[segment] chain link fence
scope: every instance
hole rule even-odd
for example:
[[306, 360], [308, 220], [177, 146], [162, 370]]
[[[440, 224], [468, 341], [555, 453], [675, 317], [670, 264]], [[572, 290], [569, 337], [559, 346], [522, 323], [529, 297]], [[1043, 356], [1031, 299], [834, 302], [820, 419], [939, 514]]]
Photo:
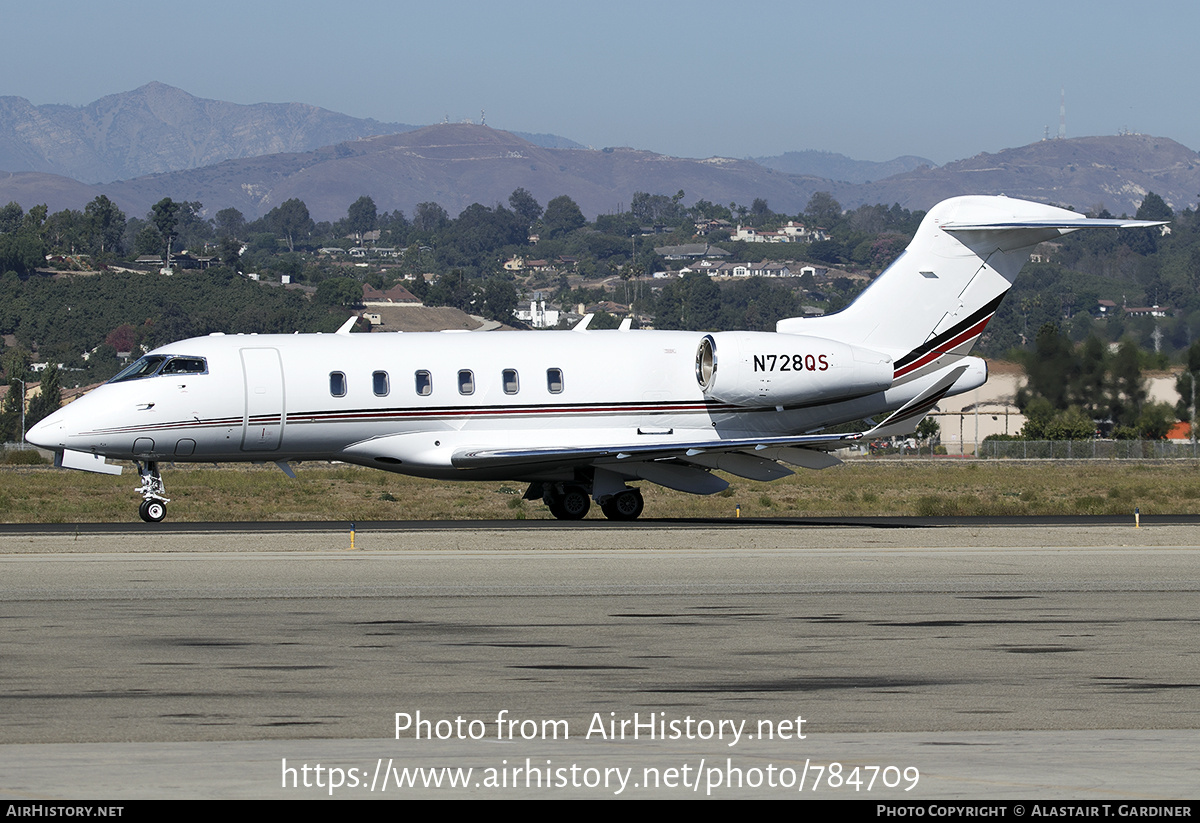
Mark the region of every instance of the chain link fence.
[[980, 444], [979, 457], [1005, 459], [1140, 459], [1197, 458], [1200, 454], [1195, 442], [1178, 442], [1162, 440], [1105, 440], [1093, 439], [1070, 441], [986, 441]]

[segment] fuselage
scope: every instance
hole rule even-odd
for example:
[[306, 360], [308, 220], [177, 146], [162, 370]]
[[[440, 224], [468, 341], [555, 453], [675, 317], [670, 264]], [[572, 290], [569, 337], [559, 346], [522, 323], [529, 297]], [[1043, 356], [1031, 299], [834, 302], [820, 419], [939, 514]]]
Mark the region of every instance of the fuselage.
[[[217, 335], [180, 341], [147, 354], [140, 372], [124, 373], [41, 422], [28, 436], [39, 445], [132, 460], [189, 462], [342, 460], [423, 476], [465, 476], [450, 460], [456, 450], [474, 447], [556, 447], [793, 434], [894, 409], [921, 389], [918, 384], [834, 402], [803, 403], [792, 407], [731, 405], [706, 395], [697, 379], [696, 354], [704, 333], [648, 331], [533, 332], [265, 335]], [[782, 352], [794, 335], [776, 335]], [[508, 469], [504, 474], [518, 478], [537, 475]]]

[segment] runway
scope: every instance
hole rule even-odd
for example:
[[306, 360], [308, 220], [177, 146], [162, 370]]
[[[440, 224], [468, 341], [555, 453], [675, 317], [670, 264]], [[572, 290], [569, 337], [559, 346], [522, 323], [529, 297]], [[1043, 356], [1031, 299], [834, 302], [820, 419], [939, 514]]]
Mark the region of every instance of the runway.
[[[1199, 541], [1192, 525], [1075, 525], [890, 529], [779, 525], [568, 528], [360, 528], [351, 552], [349, 530], [276, 532], [7, 533], [0, 535], [0, 614], [5, 630], [0, 797], [327, 796], [325, 787], [290, 788], [282, 762], [335, 762], [376, 774], [382, 759], [425, 766], [542, 762], [654, 768], [730, 761], [730, 768], [892, 766], [919, 770], [919, 785], [909, 793], [899, 784], [854, 791], [824, 782], [816, 794], [828, 797], [1194, 797], [1200, 720]], [[497, 787], [495, 796], [610, 796], [601, 786]], [[458, 725], [450, 740], [396, 739], [396, 713], [414, 718], [419, 710], [433, 735]], [[596, 733], [597, 718], [638, 727], [638, 740]], [[717, 796], [762, 797], [797, 790], [745, 785]], [[627, 788], [628, 796], [678, 796], [683, 787]], [[487, 786], [407, 791], [488, 796]], [[334, 796], [368, 796], [366, 786], [345, 787]], [[650, 738], [649, 719], [664, 723], [664, 735]], [[480, 739], [458, 739], [473, 720]], [[564, 730], [569, 738], [547, 739], [546, 730]]]

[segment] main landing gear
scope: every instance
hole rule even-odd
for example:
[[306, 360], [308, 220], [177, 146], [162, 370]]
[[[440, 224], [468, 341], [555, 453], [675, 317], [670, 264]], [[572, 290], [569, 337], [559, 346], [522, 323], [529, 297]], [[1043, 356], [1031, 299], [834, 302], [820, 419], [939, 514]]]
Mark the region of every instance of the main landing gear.
[[558, 520], [579, 520], [584, 518], [590, 509], [591, 501], [587, 490], [579, 486], [565, 486], [561, 491], [553, 490], [548, 490], [544, 499], [551, 512]]
[[609, 520], [630, 521], [637, 519], [643, 511], [644, 503], [640, 489], [630, 488], [614, 496], [602, 504], [602, 511]]
[[[562, 520], [579, 520], [584, 518], [590, 510], [591, 502], [591, 492], [586, 486], [576, 483], [547, 483], [542, 486], [541, 496], [555, 518]], [[636, 488], [626, 487], [622, 490], [601, 500], [601, 509], [609, 520], [630, 521], [637, 519], [643, 511], [644, 503], [641, 491]], [[536, 494], [527, 493], [526, 498], [536, 497]], [[530, 492], [536, 492], [535, 488], [531, 487]]]
[[157, 462], [151, 461], [144, 463], [136, 460], [136, 464], [142, 483], [135, 491], [142, 495], [143, 501], [139, 508], [139, 515], [144, 522], [160, 522], [165, 518], [166, 510], [166, 504], [171, 501], [165, 497], [165, 488]]

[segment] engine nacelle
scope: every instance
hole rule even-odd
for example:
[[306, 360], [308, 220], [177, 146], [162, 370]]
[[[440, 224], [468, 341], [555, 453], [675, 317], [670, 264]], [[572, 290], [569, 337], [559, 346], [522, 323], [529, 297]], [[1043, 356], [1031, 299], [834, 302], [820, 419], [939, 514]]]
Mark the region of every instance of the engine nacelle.
[[696, 358], [696, 377], [706, 396], [724, 403], [741, 406], [785, 406], [846, 399], [885, 390], [891, 386], [894, 372], [892, 358], [882, 353], [823, 338], [801, 335], [761, 332], [718, 332], [704, 337], [698, 348]]

